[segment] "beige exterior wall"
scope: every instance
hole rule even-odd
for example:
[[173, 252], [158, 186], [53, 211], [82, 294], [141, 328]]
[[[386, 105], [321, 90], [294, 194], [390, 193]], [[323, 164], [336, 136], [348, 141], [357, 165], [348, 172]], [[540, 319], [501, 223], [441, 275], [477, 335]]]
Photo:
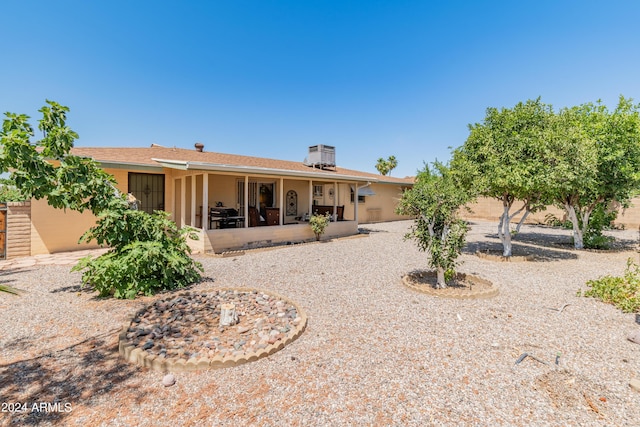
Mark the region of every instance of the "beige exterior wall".
[[45, 254], [59, 252], [78, 250], [99, 247], [95, 243], [78, 245], [78, 241], [82, 234], [95, 224], [96, 218], [88, 211], [81, 213], [69, 210], [55, 209], [48, 205], [46, 200], [32, 200], [31, 205], [31, 255]]
[[31, 255], [31, 202], [11, 202], [7, 203], [6, 255], [6, 259], [10, 259], [25, 256]]
[[298, 180], [284, 179], [284, 193], [285, 198], [288, 191], [292, 190], [296, 192], [297, 200], [296, 215], [290, 216], [286, 216], [286, 204], [284, 207], [284, 221], [285, 223], [294, 221], [296, 217], [300, 217], [309, 212], [309, 180]]
[[[463, 218], [471, 220], [475, 219], [492, 220], [497, 221], [503, 210], [501, 202], [495, 199], [481, 198], [475, 203], [468, 206], [474, 211], [470, 214], [465, 212], [462, 213]], [[628, 229], [636, 228], [640, 227], [640, 197], [632, 199], [630, 208], [620, 211], [615, 225], [623, 226]], [[528, 216], [525, 222], [531, 224], [545, 224], [545, 216], [551, 214], [560, 219], [565, 219], [566, 215], [565, 211], [553, 206], [549, 206], [544, 210]], [[520, 208], [521, 205], [516, 202], [512, 208], [512, 212]], [[514, 218], [514, 221], [520, 221], [521, 215]]]
[[624, 225], [628, 229], [632, 229], [640, 228], [640, 197], [636, 197], [631, 200], [631, 204], [630, 208], [620, 211], [617, 219], [616, 224], [620, 225]]
[[[32, 255], [44, 254], [94, 248], [99, 247], [95, 241], [89, 244], [78, 244], [79, 238], [91, 227], [95, 224], [96, 218], [89, 210], [82, 213], [69, 210], [55, 209], [47, 204], [46, 200], [31, 200], [30, 251]], [[117, 182], [116, 187], [123, 192], [128, 192], [128, 172], [135, 172], [148, 173], [144, 171], [105, 168], [106, 172], [114, 176]], [[168, 193], [166, 189], [167, 184], [165, 179], [165, 193]], [[165, 194], [165, 204], [167, 195]]]
[[[395, 214], [395, 209], [401, 197], [402, 187], [398, 184], [391, 184], [373, 183], [368, 187], [376, 194], [372, 196], [365, 196], [364, 202], [359, 202], [358, 207], [358, 223], [371, 223], [393, 221], [410, 219], [410, 216], [403, 216]], [[354, 216], [354, 204], [351, 200], [351, 191], [349, 185], [341, 186], [340, 204], [345, 204], [345, 219], [353, 220]], [[358, 186], [362, 186], [361, 182]]]
[[[467, 205], [473, 211], [469, 213], [464, 210], [461, 212], [463, 218], [471, 220], [473, 219], [492, 220], [498, 221], [503, 212], [503, 207], [502, 202], [491, 198], [479, 198], [476, 203]], [[546, 209], [527, 216], [525, 222], [531, 224], [545, 224], [545, 216], [551, 214], [560, 219], [564, 219], [565, 215], [565, 211], [549, 205]], [[511, 214], [522, 207], [522, 202], [515, 201], [511, 209]], [[522, 214], [518, 214], [512, 221], [517, 223], [522, 218]]]

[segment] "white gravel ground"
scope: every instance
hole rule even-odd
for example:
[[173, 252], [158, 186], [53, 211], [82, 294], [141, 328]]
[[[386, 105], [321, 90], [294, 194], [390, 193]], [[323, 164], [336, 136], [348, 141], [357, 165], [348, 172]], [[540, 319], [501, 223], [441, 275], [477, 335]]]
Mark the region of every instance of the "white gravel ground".
[[[568, 230], [525, 225], [515, 243], [516, 251], [537, 254], [538, 262], [500, 263], [473, 256], [476, 249], [499, 248], [494, 223], [473, 223], [459, 271], [486, 278], [501, 288], [499, 296], [488, 300], [449, 300], [417, 293], [401, 285], [401, 275], [426, 267], [426, 257], [402, 237], [411, 222], [395, 222], [364, 226], [372, 232], [366, 237], [253, 252], [231, 258], [197, 257], [204, 264], [209, 280], [192, 288], [199, 291], [218, 287], [253, 287], [285, 295], [299, 304], [309, 315], [308, 329], [298, 340], [266, 359], [233, 368], [205, 372], [176, 374], [176, 386], [162, 387], [162, 374], [128, 365], [117, 359], [117, 331], [137, 309], [164, 295], [132, 301], [99, 300], [90, 292], [78, 293], [79, 274], [69, 272], [69, 266], [43, 266], [1, 272], [0, 281], [27, 291], [23, 296], [0, 295], [0, 418], [1, 425], [252, 425], [283, 426], [392, 425], [623, 426], [640, 425], [640, 393], [629, 387], [631, 378], [640, 378], [640, 347], [625, 338], [640, 327], [633, 317], [597, 300], [575, 296], [588, 280], [606, 274], [622, 274], [629, 256], [637, 260], [636, 231], [613, 232], [627, 247], [615, 252], [571, 251]], [[515, 366], [515, 361], [525, 351], [550, 364], [527, 358]], [[33, 411], [33, 404], [52, 404], [43, 412]], [[23, 403], [28, 409], [20, 413], [8, 411]], [[555, 309], [569, 303], [561, 313]]]

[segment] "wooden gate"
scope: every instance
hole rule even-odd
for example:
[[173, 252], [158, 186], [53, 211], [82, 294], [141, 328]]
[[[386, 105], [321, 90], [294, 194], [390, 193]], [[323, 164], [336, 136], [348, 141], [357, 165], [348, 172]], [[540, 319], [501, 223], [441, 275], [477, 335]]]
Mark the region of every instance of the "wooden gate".
[[7, 231], [7, 203], [0, 203], [0, 259], [6, 259], [6, 253]]

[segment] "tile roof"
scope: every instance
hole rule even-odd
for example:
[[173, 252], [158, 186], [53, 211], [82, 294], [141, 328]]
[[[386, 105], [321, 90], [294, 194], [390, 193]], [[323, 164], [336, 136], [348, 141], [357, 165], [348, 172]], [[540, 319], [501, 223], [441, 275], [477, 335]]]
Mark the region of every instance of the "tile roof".
[[376, 174], [337, 167], [333, 170], [314, 169], [299, 162], [205, 151], [201, 152], [194, 149], [172, 148], [155, 145], [149, 147], [139, 147], [135, 148], [121, 147], [74, 147], [70, 153], [78, 156], [89, 157], [99, 162], [130, 164], [146, 166], [159, 166], [158, 162], [153, 159], [159, 159], [186, 162], [199, 162], [209, 164], [283, 170], [294, 172], [307, 173], [312, 172], [322, 174], [326, 173], [327, 177], [352, 176], [372, 179], [378, 182], [391, 183], [410, 184], [414, 181], [413, 177], [400, 178], [396, 177], [383, 176]]

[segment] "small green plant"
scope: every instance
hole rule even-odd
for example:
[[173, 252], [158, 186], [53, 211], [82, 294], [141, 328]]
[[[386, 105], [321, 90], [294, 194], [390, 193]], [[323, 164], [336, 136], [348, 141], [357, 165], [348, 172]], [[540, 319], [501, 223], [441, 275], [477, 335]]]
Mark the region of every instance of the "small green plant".
[[621, 277], [608, 275], [595, 280], [590, 280], [585, 284], [591, 289], [579, 294], [588, 297], [598, 298], [604, 302], [612, 304], [627, 313], [640, 312], [640, 266], [629, 257], [624, 275]]
[[603, 234], [603, 230], [609, 229], [613, 229], [613, 223], [617, 217], [617, 211], [614, 209], [608, 209], [607, 205], [603, 203], [599, 203], [594, 209], [590, 216], [588, 226], [584, 235], [584, 244], [585, 248], [594, 249], [606, 249], [610, 248], [611, 244], [615, 239], [614, 238]]
[[191, 258], [187, 238], [198, 239], [193, 229], [186, 227], [179, 230], [166, 212], [155, 211], [151, 216], [145, 212], [121, 208], [102, 212], [97, 222], [80, 240], [88, 242], [94, 239], [100, 244], [111, 247], [110, 251], [96, 258], [89, 256], [82, 259], [71, 271], [83, 271], [82, 279], [84, 283], [93, 286], [101, 296], [134, 299], [138, 294], [151, 295], [159, 291], [180, 288], [200, 280], [201, 264]]
[[330, 220], [330, 216], [328, 213], [324, 215], [315, 214], [310, 217], [309, 223], [312, 230], [316, 237], [316, 240], [319, 241], [322, 234], [324, 234], [326, 229], [329, 224]]

